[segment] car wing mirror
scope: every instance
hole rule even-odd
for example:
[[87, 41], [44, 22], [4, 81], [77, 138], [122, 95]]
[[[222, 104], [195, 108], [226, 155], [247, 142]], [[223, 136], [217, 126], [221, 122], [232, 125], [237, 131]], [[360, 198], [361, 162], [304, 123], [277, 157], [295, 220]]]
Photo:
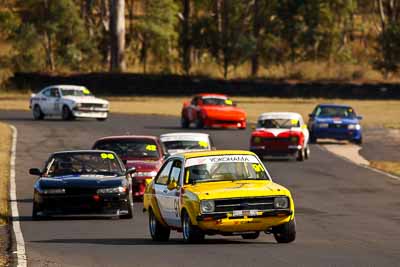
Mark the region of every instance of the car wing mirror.
[[307, 115], [310, 117], [308, 118], [314, 118], [315, 116], [315, 115], [311, 113]]
[[134, 167], [129, 168], [126, 172], [126, 175], [131, 175], [136, 172], [136, 168]]
[[176, 182], [174, 181], [170, 182], [167, 186], [168, 190], [171, 190], [169, 191], [176, 189], [178, 186]]
[[170, 156], [170, 153], [166, 153], [168, 152], [164, 153], [163, 158], [166, 159]]
[[364, 118], [361, 116], [357, 116], [358, 121], [359, 120], [362, 120]]
[[29, 174], [37, 176], [41, 176], [42, 175], [42, 171], [40, 169], [36, 168], [32, 168], [29, 170]]
[[254, 124], [252, 124], [250, 128], [253, 130], [256, 130], [256, 125]]

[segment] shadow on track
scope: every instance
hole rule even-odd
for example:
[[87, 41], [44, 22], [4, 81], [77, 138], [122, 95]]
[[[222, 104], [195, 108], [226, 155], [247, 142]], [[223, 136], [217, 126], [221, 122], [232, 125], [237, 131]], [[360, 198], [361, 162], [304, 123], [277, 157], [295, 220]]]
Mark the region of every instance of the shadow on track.
[[[56, 239], [44, 240], [30, 241], [33, 243], [48, 243], [71, 244], [90, 244], [113, 245], [148, 245], [152, 246], [157, 245], [184, 245], [183, 241], [180, 239], [172, 239], [167, 242], [160, 242], [152, 241], [151, 238], [121, 238], [117, 239]], [[206, 239], [204, 242], [196, 244], [190, 244], [196, 246], [216, 244], [234, 245], [253, 244], [264, 244], [275, 245], [278, 243], [272, 242], [263, 242], [234, 240], [220, 239]]]

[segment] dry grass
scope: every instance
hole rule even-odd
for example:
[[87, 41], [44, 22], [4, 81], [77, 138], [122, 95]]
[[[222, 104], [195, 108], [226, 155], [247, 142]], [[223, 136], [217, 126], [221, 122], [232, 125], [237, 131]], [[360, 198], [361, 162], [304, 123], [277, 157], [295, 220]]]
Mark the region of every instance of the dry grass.
[[[256, 97], [233, 97], [233, 100], [237, 102], [239, 107], [243, 108], [247, 112], [249, 122], [255, 122], [260, 113], [274, 111], [291, 111], [301, 113], [306, 120], [308, 115], [318, 103], [328, 103], [349, 104], [360, 114], [364, 117], [362, 124], [363, 126], [372, 127], [400, 128], [400, 100], [390, 100], [386, 101], [380, 100], [368, 100], [318, 99], [293, 99]], [[180, 116], [181, 108], [183, 102], [191, 99], [188, 97], [151, 97], [140, 96], [136, 97], [106, 97], [111, 103], [111, 112], [133, 114], [150, 114]], [[0, 95], [0, 110], [29, 110], [29, 94], [22, 94], [4, 93]]]
[[387, 172], [395, 175], [400, 177], [400, 162], [382, 161], [371, 161], [370, 164], [371, 167]]
[[7, 223], [8, 215], [8, 199], [9, 177], [9, 163], [11, 140], [11, 130], [7, 124], [0, 123], [0, 225]]
[[[274, 111], [291, 111], [301, 113], [306, 120], [308, 115], [318, 103], [327, 103], [350, 104], [360, 114], [364, 117], [362, 124], [369, 127], [388, 127], [395, 128], [400, 127], [399, 121], [400, 115], [400, 100], [389, 101], [359, 100], [346, 100], [338, 99], [334, 100], [320, 99], [289, 99], [256, 97], [233, 97], [240, 107], [247, 111], [249, 122], [255, 122], [260, 113]], [[111, 105], [111, 111], [119, 113], [129, 113], [152, 114], [180, 116], [181, 109], [183, 101], [190, 99], [187, 97], [110, 97]]]

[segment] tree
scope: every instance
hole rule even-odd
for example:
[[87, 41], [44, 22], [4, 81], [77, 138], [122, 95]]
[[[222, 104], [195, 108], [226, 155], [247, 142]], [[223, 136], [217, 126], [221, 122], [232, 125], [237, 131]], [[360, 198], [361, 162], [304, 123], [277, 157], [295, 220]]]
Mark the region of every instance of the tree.
[[40, 69], [44, 67], [49, 70], [54, 71], [60, 67], [65, 67], [73, 69], [80, 69], [94, 58], [93, 45], [84, 28], [84, 23], [80, 16], [78, 8], [72, 0], [60, 0], [56, 1], [44, 0], [26, 0], [18, 2], [18, 23], [10, 34], [10, 38], [17, 50], [15, 60], [17, 70], [32, 69], [29, 65], [36, 66]]
[[157, 60], [157, 61], [163, 64], [162, 72], [169, 72], [169, 69], [171, 61], [171, 55], [170, 51], [176, 44], [178, 35], [176, 31], [176, 28], [178, 20], [178, 5], [172, 0], [153, 0], [149, 1], [145, 0], [142, 5], [143, 15], [138, 17], [137, 27], [138, 37], [141, 43], [140, 55], [140, 59], [143, 65], [143, 72], [146, 73], [147, 69], [147, 62], [149, 51]]
[[182, 0], [182, 7], [183, 11], [181, 17], [181, 24], [182, 29], [180, 35], [180, 43], [182, 67], [186, 75], [189, 75], [191, 66], [191, 50], [192, 46], [191, 41], [191, 1], [189, 0]]
[[111, 0], [110, 5], [110, 53], [111, 57], [110, 62], [110, 71], [122, 72], [125, 71], [126, 67], [124, 54], [125, 50], [125, 0]]

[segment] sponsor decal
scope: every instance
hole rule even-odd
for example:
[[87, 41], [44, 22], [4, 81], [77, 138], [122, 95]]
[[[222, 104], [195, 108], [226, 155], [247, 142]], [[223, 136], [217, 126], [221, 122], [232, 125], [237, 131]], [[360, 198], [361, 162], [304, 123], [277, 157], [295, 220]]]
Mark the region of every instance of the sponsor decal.
[[200, 147], [208, 148], [206, 147], [208, 147], [208, 143], [205, 141], [199, 141], [198, 143]]
[[226, 99], [225, 102], [226, 105], [233, 105], [233, 104], [232, 100], [228, 99]]
[[241, 162], [258, 163], [259, 165], [259, 162], [256, 157], [255, 157], [251, 155], [223, 155], [219, 156], [214, 156], [206, 157], [192, 158], [187, 160], [185, 164], [185, 167], [187, 167], [206, 164], [211, 164], [229, 162]]
[[205, 138], [203, 136], [199, 137], [198, 137], [194, 135], [186, 136], [187, 135], [183, 135], [181, 136], [172, 136], [162, 137], [161, 140], [162, 142], [175, 141], [199, 141], [207, 142]]
[[84, 95], [90, 95], [91, 94], [90, 90], [86, 89], [84, 89], [83, 92]]

